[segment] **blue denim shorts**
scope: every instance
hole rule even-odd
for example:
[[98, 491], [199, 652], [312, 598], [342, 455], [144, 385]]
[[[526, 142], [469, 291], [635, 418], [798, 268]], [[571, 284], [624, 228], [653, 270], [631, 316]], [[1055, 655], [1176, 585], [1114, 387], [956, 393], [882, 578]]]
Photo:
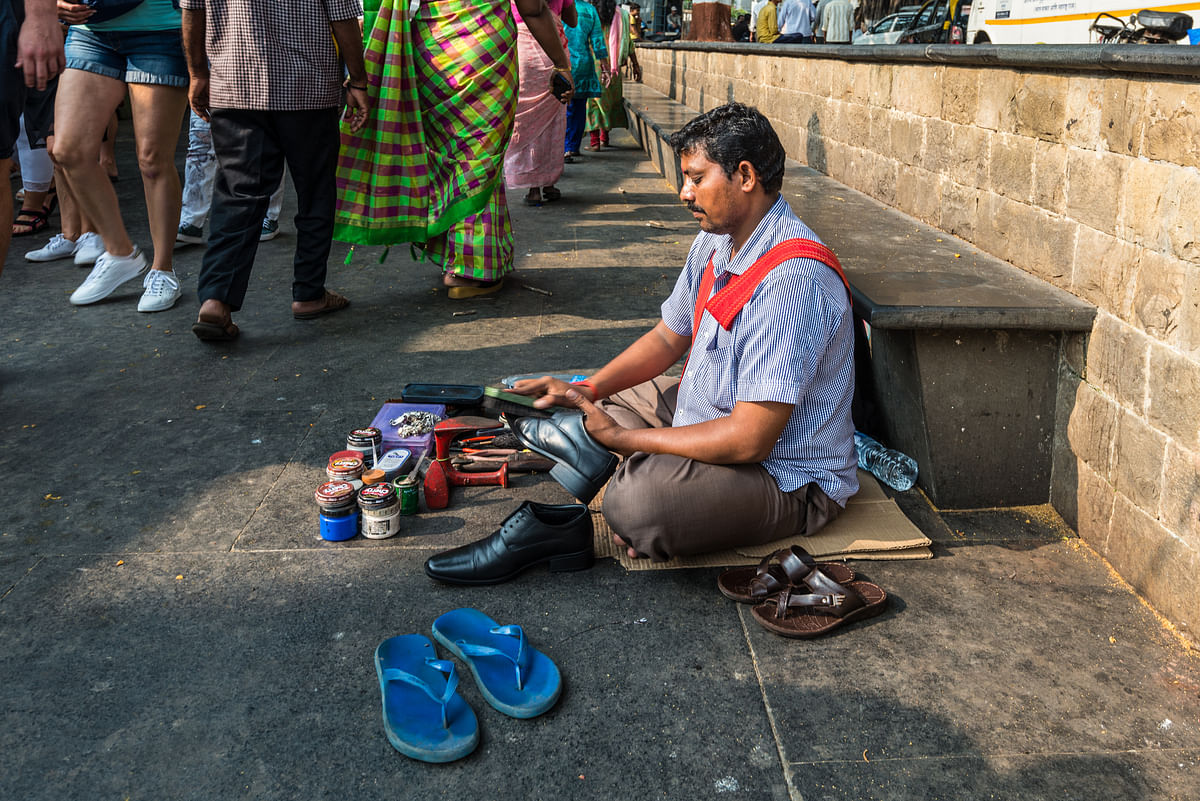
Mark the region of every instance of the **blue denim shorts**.
[[189, 86], [189, 75], [183, 50], [180, 30], [141, 31], [94, 31], [72, 26], [69, 30], [65, 45], [66, 67], [98, 74], [131, 84], [145, 84], [184, 87]]

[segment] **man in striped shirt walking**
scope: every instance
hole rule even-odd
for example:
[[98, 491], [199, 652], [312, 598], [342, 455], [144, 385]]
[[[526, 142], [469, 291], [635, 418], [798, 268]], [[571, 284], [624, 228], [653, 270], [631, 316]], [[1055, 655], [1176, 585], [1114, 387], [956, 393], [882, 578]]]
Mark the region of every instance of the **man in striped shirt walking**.
[[219, 166], [213, 193], [209, 240], [198, 282], [200, 309], [193, 331], [200, 340], [221, 342], [235, 339], [240, 333], [232, 318], [244, 301], [269, 199], [281, 182], [285, 161], [297, 193], [297, 231], [292, 294], [292, 317], [304, 321], [345, 308], [350, 301], [325, 287], [334, 221], [336, 160], [339, 143], [339, 118], [344, 107], [352, 129], [362, 128], [369, 106], [362, 40], [360, 0], [182, 0], [184, 42], [190, 77], [189, 99], [194, 112], [209, 124]]
[[[602, 505], [606, 520], [632, 555], [662, 560], [815, 532], [838, 515], [858, 488], [851, 408], [854, 383], [854, 332], [848, 288], [836, 258], [795, 215], [780, 193], [786, 155], [769, 121], [757, 110], [734, 102], [696, 117], [671, 138], [685, 178], [680, 195], [701, 228], [658, 324], [588, 380], [573, 386], [549, 377], [519, 382], [517, 392], [540, 396], [537, 406], [575, 406], [586, 414], [586, 430], [599, 444], [625, 457], [607, 487]], [[688, 353], [682, 379], [661, 375]]]

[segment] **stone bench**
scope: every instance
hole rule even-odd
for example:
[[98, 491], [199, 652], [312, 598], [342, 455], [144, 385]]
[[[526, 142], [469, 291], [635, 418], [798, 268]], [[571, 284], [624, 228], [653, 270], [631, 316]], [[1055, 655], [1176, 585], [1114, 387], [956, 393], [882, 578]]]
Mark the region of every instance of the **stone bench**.
[[[918, 460], [921, 485], [936, 507], [961, 509], [1035, 505], [1049, 502], [1054, 445], [1066, 421], [1056, 419], [1060, 382], [1072, 346], [1079, 347], [1092, 325], [1096, 307], [960, 240], [923, 223], [789, 159], [783, 192], [797, 214], [837, 253], [851, 284], [855, 312], [870, 324], [872, 380], [882, 439]], [[625, 100], [633, 135], [666, 179], [678, 190], [683, 176], [666, 138], [698, 113], [641, 84], [625, 83]]]

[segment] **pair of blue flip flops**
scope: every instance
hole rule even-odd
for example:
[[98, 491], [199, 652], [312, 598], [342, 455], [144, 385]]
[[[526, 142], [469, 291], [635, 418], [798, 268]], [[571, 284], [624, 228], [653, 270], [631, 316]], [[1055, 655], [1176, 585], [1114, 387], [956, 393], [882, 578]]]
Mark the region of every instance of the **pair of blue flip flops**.
[[[477, 747], [479, 734], [476, 714], [457, 692], [458, 678], [455, 663], [438, 658], [432, 642], [421, 634], [407, 634], [386, 639], [375, 650], [375, 664], [382, 694], [383, 723], [389, 742], [404, 755], [427, 762], [448, 762], [467, 756]], [[515, 718], [532, 718], [551, 709], [561, 693], [562, 680], [558, 668], [551, 659], [528, 644], [520, 625], [501, 625], [477, 609], [465, 608], [447, 612], [432, 623], [433, 637], [469, 667], [485, 700], [499, 711]]]

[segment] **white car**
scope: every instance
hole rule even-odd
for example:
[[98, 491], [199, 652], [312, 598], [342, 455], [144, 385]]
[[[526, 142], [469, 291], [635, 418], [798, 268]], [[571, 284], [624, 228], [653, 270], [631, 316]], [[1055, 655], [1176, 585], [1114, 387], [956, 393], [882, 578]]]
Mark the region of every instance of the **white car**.
[[913, 17], [914, 11], [910, 10], [897, 12], [884, 17], [876, 22], [868, 28], [866, 33], [853, 40], [853, 44], [857, 45], [880, 44], [895, 44]]

